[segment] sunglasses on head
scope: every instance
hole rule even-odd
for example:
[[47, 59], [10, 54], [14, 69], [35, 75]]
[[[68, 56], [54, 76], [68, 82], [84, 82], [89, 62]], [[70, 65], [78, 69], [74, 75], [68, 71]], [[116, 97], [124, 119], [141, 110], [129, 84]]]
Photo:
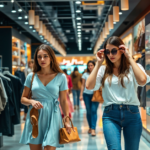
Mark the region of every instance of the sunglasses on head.
[[109, 49], [105, 49], [104, 54], [106, 55], [110, 55], [111, 52], [112, 55], [116, 55], [118, 50], [121, 50], [123, 48], [118, 49], [114, 48], [110, 51]]

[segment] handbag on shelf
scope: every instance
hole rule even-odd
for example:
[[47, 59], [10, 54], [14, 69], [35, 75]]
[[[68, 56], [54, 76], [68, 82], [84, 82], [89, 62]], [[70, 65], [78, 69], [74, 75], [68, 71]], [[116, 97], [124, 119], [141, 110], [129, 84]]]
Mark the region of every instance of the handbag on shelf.
[[[71, 129], [71, 133], [69, 135], [65, 127], [61, 128], [59, 131], [60, 139], [59, 140], [59, 144], [66, 144], [73, 143], [81, 141], [79, 137], [77, 127], [74, 127], [73, 123], [72, 122], [72, 121], [69, 116], [68, 116], [64, 119], [69, 118], [69, 119], [71, 123], [71, 127], [72, 125]], [[63, 124], [65, 124], [64, 120], [63, 119]]]
[[102, 87], [100, 87], [100, 89], [96, 91], [95, 90], [92, 98], [92, 101], [95, 102], [103, 103], [104, 101], [102, 95]]

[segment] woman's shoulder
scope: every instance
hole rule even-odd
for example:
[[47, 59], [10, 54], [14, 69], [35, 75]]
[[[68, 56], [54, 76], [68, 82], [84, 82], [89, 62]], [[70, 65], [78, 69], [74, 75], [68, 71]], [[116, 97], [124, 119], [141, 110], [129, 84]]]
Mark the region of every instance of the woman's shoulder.
[[65, 77], [66, 79], [66, 75], [63, 73], [59, 73], [56, 75], [64, 79]]
[[36, 74], [32, 72], [30, 72], [27, 76], [27, 78], [32, 78], [33, 74]]

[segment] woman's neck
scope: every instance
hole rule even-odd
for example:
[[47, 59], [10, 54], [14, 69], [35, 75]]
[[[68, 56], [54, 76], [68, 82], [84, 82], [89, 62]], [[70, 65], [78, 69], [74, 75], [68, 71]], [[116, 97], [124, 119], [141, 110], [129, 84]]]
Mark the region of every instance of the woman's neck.
[[119, 60], [113, 64], [115, 69], [116, 67], [118, 69], [120, 67], [121, 59]]
[[42, 74], [46, 74], [44, 75], [49, 74], [50, 74], [54, 73], [52, 69], [49, 67], [45, 67], [47, 68], [41, 68], [41, 70], [39, 72]]

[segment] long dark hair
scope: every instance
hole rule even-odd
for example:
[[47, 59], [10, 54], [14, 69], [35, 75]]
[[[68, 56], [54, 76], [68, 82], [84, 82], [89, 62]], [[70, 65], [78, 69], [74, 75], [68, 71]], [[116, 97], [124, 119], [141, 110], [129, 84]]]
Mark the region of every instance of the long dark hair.
[[68, 74], [67, 73], [67, 69], [63, 69], [63, 71], [67, 76]]
[[75, 78], [76, 77], [75, 72], [79, 70], [77, 69], [79, 68], [75, 67], [73, 72], [72, 77]]
[[[124, 81], [123, 83], [123, 79], [125, 76], [129, 79], [127, 75], [129, 72], [129, 70], [130, 64], [128, 60], [123, 53], [121, 57], [121, 62], [119, 68], [119, 75], [118, 77], [120, 82], [123, 88], [124, 87], [125, 89]], [[104, 88], [104, 83], [107, 77], [108, 77], [109, 84], [111, 85], [112, 78], [113, 74], [113, 66], [114, 68], [113, 64], [105, 54], [106, 66], [106, 68], [103, 79], [102, 80], [102, 85]], [[121, 46], [119, 45], [124, 45], [123, 41], [118, 37], [117, 36], [113, 36], [109, 38], [104, 45], [104, 49], [106, 49], [106, 45], [109, 44], [113, 45], [117, 47]]]
[[89, 62], [88, 60], [87, 67], [87, 72], [90, 73], [90, 69], [89, 71], [88, 66], [91, 62], [95, 67], [95, 62], [91, 60]]
[[34, 61], [33, 72], [35, 72], [35, 73], [41, 70], [41, 66], [38, 64], [37, 55], [39, 51], [39, 50], [43, 50], [47, 52], [50, 58], [51, 63], [50, 64], [50, 68], [56, 73], [63, 73], [63, 72], [60, 68], [58, 63], [57, 62], [55, 54], [51, 47], [45, 44], [43, 44], [39, 46], [36, 50], [34, 56]]

